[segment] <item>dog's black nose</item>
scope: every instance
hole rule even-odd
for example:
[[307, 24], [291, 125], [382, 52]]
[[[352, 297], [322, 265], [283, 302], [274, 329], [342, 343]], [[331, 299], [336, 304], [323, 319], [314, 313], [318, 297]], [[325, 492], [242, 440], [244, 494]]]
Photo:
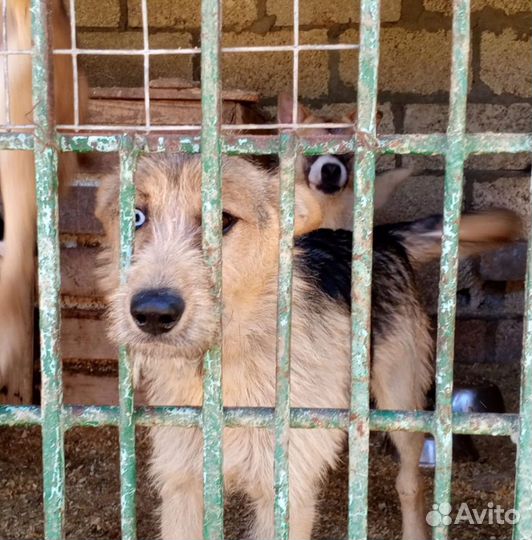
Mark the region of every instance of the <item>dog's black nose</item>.
[[321, 169], [321, 183], [320, 187], [324, 192], [328, 193], [332, 193], [339, 190], [342, 186], [340, 184], [341, 182], [342, 170], [340, 165], [336, 163], [324, 163]]
[[169, 331], [178, 323], [185, 309], [185, 303], [182, 297], [174, 291], [167, 289], [155, 289], [141, 291], [133, 296], [130, 306], [130, 312], [137, 326], [143, 331], [153, 335], [157, 335], [165, 333]]

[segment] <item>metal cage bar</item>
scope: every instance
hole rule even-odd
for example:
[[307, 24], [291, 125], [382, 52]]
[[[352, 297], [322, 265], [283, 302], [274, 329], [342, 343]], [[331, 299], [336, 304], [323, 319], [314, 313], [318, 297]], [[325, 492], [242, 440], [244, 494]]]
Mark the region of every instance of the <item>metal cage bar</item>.
[[361, 144], [356, 147], [355, 162], [353, 229], [351, 316], [351, 413], [348, 431], [349, 451], [348, 540], [367, 538], [367, 508], [369, 449], [369, 393], [370, 371], [369, 365], [371, 322], [371, 287], [373, 240], [373, 197], [375, 173], [375, 153], [366, 140], [375, 137], [379, 52], [380, 18], [380, 0], [361, 0], [360, 44], [358, 83], [358, 106], [357, 129], [361, 135]]
[[[532, 539], [532, 446], [531, 430], [532, 426], [532, 252], [531, 231], [529, 231], [529, 241], [527, 257], [527, 270], [525, 282], [525, 315], [523, 333], [523, 343], [521, 371], [521, 384], [519, 426], [519, 436], [517, 442], [517, 452], [515, 490], [515, 507], [520, 518], [514, 527], [513, 536], [514, 540], [528, 540]], [[530, 190], [532, 191], [532, 177]]]
[[[449, 123], [447, 131], [448, 147], [446, 155], [442, 250], [440, 270], [436, 358], [436, 406], [435, 419], [436, 461], [434, 496], [435, 504], [451, 503], [452, 444], [452, 402], [454, 346], [459, 227], [463, 194], [464, 140], [468, 83], [468, 73], [470, 34], [470, 0], [454, 0], [452, 56]], [[435, 527], [433, 537], [437, 540], [445, 540], [448, 536], [448, 525], [441, 519], [442, 523]]]
[[[136, 540], [136, 463], [133, 370], [126, 346], [121, 346], [119, 350], [119, 414], [118, 425], [119, 429], [120, 461], [121, 527], [123, 540]], [[127, 279], [127, 272], [130, 265], [133, 251], [134, 233], [134, 205], [135, 195], [134, 176], [138, 154], [131, 138], [123, 138], [123, 148], [120, 151], [120, 190], [119, 195], [120, 229], [120, 283], [124, 284]]]
[[290, 349], [292, 302], [292, 284], [293, 266], [292, 255], [294, 226], [295, 182], [295, 136], [291, 134], [282, 134], [281, 139], [280, 166], [280, 190], [279, 194], [280, 208], [279, 268], [278, 283], [276, 360], [276, 390], [274, 468], [275, 504], [274, 502], [275, 538], [287, 540], [289, 533], [289, 445], [290, 423]]
[[[518, 414], [472, 413], [458, 413], [453, 415], [452, 433], [474, 435], [515, 436], [519, 433], [520, 418]], [[434, 429], [434, 414], [426, 411], [414, 411], [370, 410], [370, 431], [390, 431], [395, 430], [432, 433]], [[141, 426], [201, 427], [201, 407], [136, 407], [135, 412], [135, 424]], [[120, 408], [116, 406], [64, 406], [62, 413], [66, 430], [77, 427], [119, 426]], [[290, 427], [300, 429], [347, 429], [349, 422], [349, 410], [329, 409], [291, 408], [290, 417]], [[246, 427], [275, 428], [275, 409], [264, 407], [224, 407], [224, 426], [229, 427]], [[0, 426], [41, 426], [40, 408], [35, 406], [1, 406], [0, 411]]]
[[45, 540], [62, 540], [64, 533], [65, 483], [63, 422], [61, 412], [63, 393], [62, 368], [59, 352], [60, 300], [59, 296], [60, 284], [58, 219], [58, 184], [57, 173], [58, 157], [55, 148], [55, 127], [52, 122], [53, 101], [52, 72], [47, 6], [46, 0], [32, 0], [30, 9], [34, 48], [32, 71], [32, 79], [35, 131], [34, 151], [36, 184], [37, 213], [38, 275], [39, 286], [42, 387], [41, 419], [42, 431], [44, 522]]
[[[79, 426], [117, 426], [120, 436], [121, 510], [122, 538], [136, 539], [135, 489], [136, 485], [135, 426], [173, 426], [202, 429], [204, 434], [204, 537], [210, 539], [223, 539], [223, 426], [265, 428], [275, 432], [275, 491], [274, 511], [276, 538], [289, 538], [289, 472], [288, 445], [290, 429], [347, 429], [349, 433], [349, 539], [367, 538], [368, 430], [402, 430], [434, 433], [437, 445], [435, 502], [450, 502], [453, 433], [499, 436], [519, 435], [516, 481], [516, 506], [521, 518], [514, 528], [514, 539], [532, 539], [532, 491], [529, 480], [532, 473], [530, 426], [532, 419], [532, 249], [529, 245], [520, 414], [451, 414], [459, 218], [461, 209], [464, 160], [471, 154], [532, 152], [532, 134], [465, 133], [470, 31], [470, 0], [453, 0], [453, 36], [449, 126], [446, 134], [375, 135], [375, 120], [379, 50], [379, 0], [361, 1], [361, 44], [301, 45], [296, 34], [292, 46], [220, 48], [221, 0], [202, 0], [202, 48], [149, 50], [147, 0], [142, 0], [143, 49], [110, 51], [78, 49], [73, 38], [72, 48], [52, 52], [72, 55], [74, 67], [80, 54], [135, 54], [144, 56], [145, 126], [80, 126], [76, 112], [74, 124], [60, 128], [87, 130], [86, 134], [58, 135], [51, 120], [53, 107], [52, 69], [46, 0], [31, 0], [34, 51], [8, 51], [4, 26], [2, 60], [5, 75], [9, 55], [33, 54], [34, 126], [12, 126], [8, 117], [0, 137], [0, 150], [34, 150], [37, 188], [42, 382], [42, 407], [0, 406], [0, 426], [42, 426], [43, 442], [45, 540], [61, 540], [64, 535], [65, 478], [64, 473], [64, 431]], [[119, 152], [121, 168], [120, 208], [121, 280], [125, 280], [132, 253], [135, 165], [140, 152], [166, 152], [202, 153], [203, 248], [214, 277], [217, 321], [221, 332], [221, 220], [221, 155], [276, 154], [281, 155], [279, 269], [276, 407], [223, 407], [221, 376], [221, 345], [217, 345], [205, 356], [204, 401], [202, 407], [134, 407], [131, 366], [125, 348], [121, 348], [119, 361], [120, 407], [79, 407], [62, 405], [62, 373], [58, 347], [60, 319], [59, 290], [60, 283], [57, 214], [57, 150], [81, 152]], [[437, 411], [369, 411], [369, 359], [372, 246], [373, 188], [376, 156], [384, 153], [444, 155], [446, 160], [444, 222], [438, 315], [437, 364]], [[292, 258], [294, 219], [294, 167], [297, 154], [314, 155], [356, 152], [353, 260], [351, 404], [349, 410], [291, 408], [289, 380]], [[293, 124], [255, 125], [221, 125], [221, 115], [220, 52], [289, 51], [295, 54], [293, 95], [297, 96], [297, 55], [302, 50], [339, 50], [359, 48], [358, 109], [358, 137], [298, 138], [293, 132], [267, 136], [230, 134], [233, 130], [296, 129], [299, 125], [295, 114]], [[202, 53], [202, 126], [151, 126], [149, 106], [149, 58], [156, 54], [195, 54]], [[183, 132], [202, 129], [201, 137], [156, 132], [172, 129]], [[447, 526], [435, 528], [435, 539], [447, 539]], [[296, 33], [298, 25], [298, 0], [294, 0]], [[142, 130], [142, 135], [126, 134]]]
[[202, 217], [203, 246], [206, 261], [212, 272], [214, 284], [212, 294], [215, 301], [215, 318], [219, 332], [219, 342], [205, 356], [204, 362], [203, 411], [202, 421], [203, 426], [204, 510], [204, 538], [210, 540], [223, 539], [224, 496], [223, 489], [223, 424], [221, 323], [222, 317], [221, 305], [222, 295], [222, 190], [220, 128], [221, 104], [220, 59], [221, 0], [202, 0], [201, 5], [202, 24], [201, 29], [202, 133], [201, 131], [202, 161]]
[[[448, 136], [444, 134], [408, 134], [406, 135], [386, 135], [374, 138], [375, 151], [380, 155], [385, 154], [445, 155], [448, 145]], [[487, 133], [477, 134], [465, 134], [463, 138], [465, 156], [504, 153], [532, 153], [532, 135], [525, 133]], [[248, 135], [244, 136], [220, 136], [221, 152], [230, 155], [273, 155], [279, 153], [279, 136], [265, 136]], [[117, 152], [122, 146], [123, 134], [102, 135], [84, 134], [82, 135], [59, 135], [57, 139], [60, 150], [64, 152]], [[167, 135], [136, 135], [139, 147], [145, 152], [156, 152], [169, 151], [195, 154], [201, 152], [201, 141], [199, 136]], [[357, 145], [357, 138], [347, 139], [332, 136], [324, 136], [311, 139], [299, 138], [297, 142], [297, 151], [308, 156], [353, 153]], [[34, 150], [34, 139], [32, 134], [18, 132], [16, 133], [0, 133], [0, 150]], [[283, 125], [284, 128], [292, 126]]]

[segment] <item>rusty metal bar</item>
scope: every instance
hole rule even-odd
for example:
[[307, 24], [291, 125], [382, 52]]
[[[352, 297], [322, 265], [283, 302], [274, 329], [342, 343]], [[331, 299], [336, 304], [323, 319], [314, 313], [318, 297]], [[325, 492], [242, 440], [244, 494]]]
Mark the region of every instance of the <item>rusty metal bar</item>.
[[30, 8], [34, 50], [32, 69], [32, 81], [35, 129], [34, 144], [37, 208], [38, 280], [39, 284], [42, 397], [41, 419], [42, 425], [44, 522], [44, 535], [46, 540], [62, 540], [64, 535], [65, 485], [63, 426], [61, 411], [63, 395], [62, 370], [59, 348], [60, 316], [60, 272], [59, 261], [57, 152], [55, 148], [55, 127], [53, 123], [53, 90], [52, 83], [53, 67], [50, 53], [49, 24], [46, 0], [32, 0]]
[[295, 137], [293, 133], [281, 134], [279, 207], [280, 211], [279, 265], [278, 282], [277, 329], [276, 354], [276, 396], [275, 419], [274, 476], [275, 497], [274, 501], [275, 537], [280, 540], [288, 540], [289, 532], [289, 450], [290, 418], [290, 349], [292, 306], [292, 286], [293, 264], [292, 256], [294, 227], [295, 181]]
[[[133, 370], [126, 347], [120, 346], [119, 351], [119, 427], [120, 458], [121, 514], [121, 528], [123, 540], [136, 540], [136, 467]], [[135, 194], [134, 177], [138, 155], [138, 151], [131, 139], [124, 136], [120, 153], [120, 191], [119, 195], [120, 227], [120, 283], [125, 285], [133, 252], [134, 230], [134, 206]]]
[[[370, 367], [369, 363], [371, 324], [371, 285], [373, 250], [373, 198], [376, 156], [372, 149], [365, 145], [356, 147], [355, 159], [354, 182], [353, 243], [351, 283], [351, 388], [350, 419], [348, 433], [349, 449], [348, 540], [363, 539], [367, 538], [367, 498], [368, 488]], [[379, 53], [380, 19], [380, 0], [361, 0], [360, 44], [358, 86], [357, 129], [371, 139], [376, 136], [376, 117]]]
[[[454, 0], [452, 36], [453, 34], [449, 122], [447, 131], [448, 147], [446, 158], [443, 227], [442, 252], [440, 267], [436, 361], [436, 402], [435, 423], [436, 461], [434, 499], [435, 504], [451, 504], [452, 446], [452, 402], [457, 271], [458, 263], [458, 242], [463, 190], [463, 171], [465, 156], [464, 136], [465, 132], [470, 40], [470, 0]], [[448, 536], [448, 525], [444, 520], [433, 528], [434, 540], [445, 540]]]
[[[518, 513], [519, 519], [514, 527], [513, 534], [514, 540], [532, 540], [532, 416], [532, 240], [531, 230], [527, 238], [529, 238], [527, 258], [527, 271], [525, 281], [525, 313], [523, 333], [523, 343], [521, 367], [521, 389], [520, 398], [519, 433], [517, 445], [517, 452], [515, 486], [515, 509]], [[531, 177], [530, 190], [532, 194], [532, 179]]]
[[218, 343], [208, 351], [204, 358], [203, 401], [203, 415], [202, 419], [203, 435], [204, 514], [203, 533], [206, 540], [223, 540], [224, 497], [223, 490], [223, 406], [222, 383], [222, 190], [220, 125], [221, 107], [220, 39], [222, 14], [220, 0], [202, 0], [201, 5], [202, 26], [201, 33], [202, 129], [201, 133], [202, 159], [202, 215], [203, 249], [207, 265], [211, 268], [213, 288], [211, 292], [215, 301], [215, 319], [217, 324], [219, 339]]

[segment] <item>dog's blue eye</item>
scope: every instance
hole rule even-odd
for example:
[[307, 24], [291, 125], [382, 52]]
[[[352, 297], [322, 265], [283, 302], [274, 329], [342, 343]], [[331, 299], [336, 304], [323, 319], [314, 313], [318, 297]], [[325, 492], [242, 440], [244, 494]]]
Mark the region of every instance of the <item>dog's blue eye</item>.
[[140, 228], [146, 223], [147, 219], [146, 213], [141, 210], [137, 208], [135, 210], [135, 229], [139, 229]]

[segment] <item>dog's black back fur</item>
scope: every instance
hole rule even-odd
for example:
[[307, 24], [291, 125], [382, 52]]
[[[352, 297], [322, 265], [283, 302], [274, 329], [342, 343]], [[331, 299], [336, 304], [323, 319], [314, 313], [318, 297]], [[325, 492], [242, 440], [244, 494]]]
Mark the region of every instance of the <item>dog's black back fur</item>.
[[[391, 317], [406, 303], [417, 302], [418, 298], [413, 270], [409, 260], [407, 251], [401, 242], [401, 237], [394, 235], [394, 227], [386, 225], [374, 228], [372, 295], [372, 328], [374, 335], [383, 332]], [[351, 305], [351, 278], [352, 232], [343, 230], [318, 229], [295, 240], [297, 251], [296, 266], [301, 275], [305, 276], [318, 290], [332, 299], [344, 303], [348, 310]]]

